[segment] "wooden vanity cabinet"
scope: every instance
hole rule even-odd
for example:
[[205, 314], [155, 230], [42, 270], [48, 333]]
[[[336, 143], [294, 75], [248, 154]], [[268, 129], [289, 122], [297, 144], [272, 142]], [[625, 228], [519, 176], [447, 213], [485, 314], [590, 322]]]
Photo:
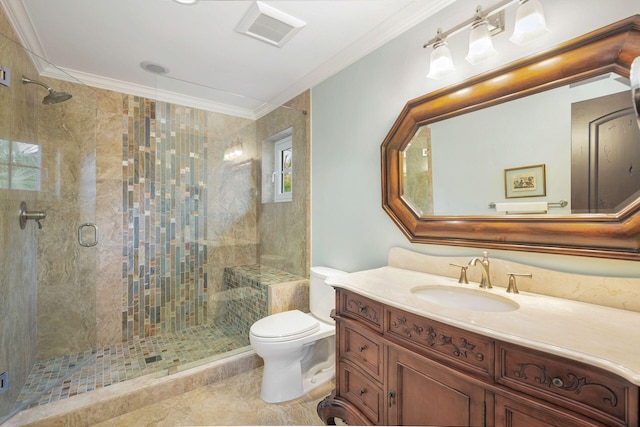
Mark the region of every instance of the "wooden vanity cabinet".
[[494, 339], [428, 319], [381, 303], [344, 289], [336, 289], [336, 389], [318, 404], [318, 414], [325, 423], [332, 424], [337, 417], [352, 425], [508, 426], [638, 426], [639, 400], [638, 387], [615, 375], [596, 367]]

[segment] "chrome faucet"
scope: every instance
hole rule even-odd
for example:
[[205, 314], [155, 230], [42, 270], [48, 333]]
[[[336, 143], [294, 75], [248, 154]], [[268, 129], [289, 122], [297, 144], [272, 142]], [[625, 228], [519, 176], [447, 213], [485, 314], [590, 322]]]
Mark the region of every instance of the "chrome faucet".
[[480, 287], [483, 288], [491, 289], [492, 287], [490, 276], [490, 262], [488, 256], [488, 252], [483, 250], [483, 258], [475, 257], [470, 260], [469, 263], [470, 266], [475, 266], [478, 261], [480, 262], [480, 266], [482, 274], [481, 282], [480, 283]]

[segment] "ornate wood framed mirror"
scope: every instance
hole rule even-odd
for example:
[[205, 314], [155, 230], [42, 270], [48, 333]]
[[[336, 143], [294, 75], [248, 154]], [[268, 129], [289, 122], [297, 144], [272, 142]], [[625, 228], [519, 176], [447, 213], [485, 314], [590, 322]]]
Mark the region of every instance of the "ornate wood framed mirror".
[[[549, 210], [543, 214], [486, 212], [482, 213], [441, 212], [433, 208], [433, 176], [419, 182], [430, 191], [427, 200], [417, 201], [408, 189], [416, 184], [409, 184], [406, 172], [412, 161], [407, 158], [412, 143], [419, 141], [430, 127], [496, 106], [504, 107], [506, 102], [518, 102], [569, 85], [577, 85], [606, 76], [615, 76], [628, 82], [630, 65], [640, 54], [640, 14], [580, 37], [547, 51], [515, 62], [498, 69], [409, 101], [401, 112], [381, 146], [382, 188], [382, 206], [411, 242], [539, 252], [634, 260], [640, 260], [640, 189], [633, 191], [612, 210]], [[489, 172], [482, 172], [466, 186], [474, 188], [484, 185], [486, 174], [498, 176], [501, 181], [509, 166], [496, 163]], [[530, 166], [552, 162], [553, 153], [539, 150], [533, 154], [543, 159], [531, 159]], [[547, 167], [547, 188], [557, 188], [559, 179], [554, 179], [553, 168]], [[459, 191], [444, 192], [447, 200], [473, 198]], [[489, 181], [495, 196], [505, 197], [505, 187]], [[640, 175], [640, 164], [625, 165], [625, 173]], [[559, 202], [540, 192], [531, 201]], [[432, 151], [424, 145], [419, 151], [426, 157]], [[439, 161], [429, 159], [425, 168], [435, 167]], [[570, 132], [556, 138], [571, 141], [572, 137]], [[565, 170], [576, 169], [575, 160], [570, 158], [572, 165], [566, 165]], [[513, 111], [518, 111], [519, 104], [508, 104]], [[605, 186], [616, 187], [617, 181], [609, 181]], [[515, 141], [524, 136], [517, 134], [509, 136]], [[567, 194], [569, 201], [573, 196], [575, 205], [580, 198]], [[465, 141], [466, 145], [480, 143], [475, 141]], [[498, 200], [485, 200], [487, 206]], [[538, 123], [537, 127], [548, 127], [543, 123]], [[640, 140], [636, 142], [640, 154]], [[628, 97], [631, 106], [631, 94], [629, 90]], [[581, 181], [573, 176], [573, 182]]]

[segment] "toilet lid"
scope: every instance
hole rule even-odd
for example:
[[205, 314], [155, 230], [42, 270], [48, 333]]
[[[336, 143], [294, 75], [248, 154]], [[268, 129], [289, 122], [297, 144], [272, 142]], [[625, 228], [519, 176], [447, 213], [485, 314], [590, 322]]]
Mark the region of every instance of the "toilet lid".
[[319, 321], [312, 317], [298, 310], [292, 310], [271, 315], [259, 320], [252, 325], [250, 331], [255, 337], [276, 339], [279, 338], [285, 338], [294, 339], [303, 337], [317, 332], [320, 328]]

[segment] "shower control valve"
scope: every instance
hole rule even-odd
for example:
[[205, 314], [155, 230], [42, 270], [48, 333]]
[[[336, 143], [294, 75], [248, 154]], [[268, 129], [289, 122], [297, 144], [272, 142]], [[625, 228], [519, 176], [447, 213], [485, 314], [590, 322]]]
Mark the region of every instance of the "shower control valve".
[[20, 229], [25, 229], [27, 220], [34, 220], [38, 224], [38, 228], [42, 230], [42, 224], [40, 221], [46, 218], [46, 213], [39, 211], [28, 211], [26, 204], [23, 200], [20, 205], [19, 216]]

